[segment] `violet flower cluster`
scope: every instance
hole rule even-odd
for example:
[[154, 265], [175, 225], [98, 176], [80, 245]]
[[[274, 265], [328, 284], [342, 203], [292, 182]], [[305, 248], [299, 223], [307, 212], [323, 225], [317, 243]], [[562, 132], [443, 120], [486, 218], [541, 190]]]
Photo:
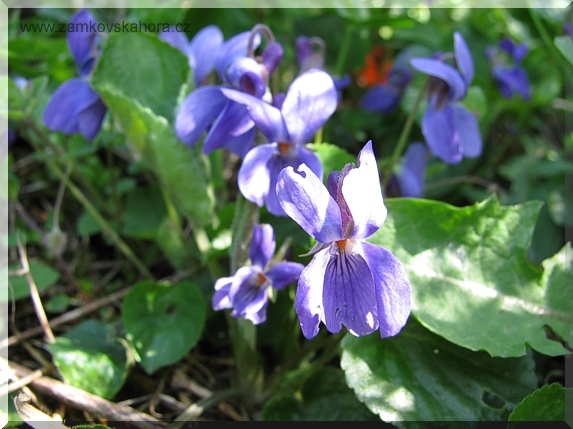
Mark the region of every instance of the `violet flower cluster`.
[[[163, 33], [162, 38], [180, 49], [186, 54], [193, 69], [196, 85], [201, 85], [214, 69], [223, 83], [219, 85], [209, 85], [199, 86], [185, 98], [176, 116], [175, 128], [178, 138], [187, 145], [195, 145], [203, 134], [208, 130], [203, 142], [203, 151], [207, 153], [223, 147], [242, 157], [252, 148], [255, 136], [254, 123], [247, 113], [247, 108], [223, 95], [222, 88], [232, 88], [260, 99], [270, 99], [268, 84], [269, 77], [277, 67], [283, 55], [282, 46], [276, 42], [267, 26], [255, 26], [252, 31], [241, 33], [223, 43], [222, 34], [216, 26], [210, 26], [202, 30], [188, 43], [179, 36], [174, 36], [170, 33]], [[261, 43], [260, 31], [267, 35], [268, 43], [260, 57], [254, 58], [254, 51]]]
[[491, 46], [486, 49], [486, 54], [490, 62], [492, 75], [497, 84], [501, 95], [505, 98], [509, 98], [516, 94], [528, 101], [531, 95], [529, 82], [527, 74], [521, 63], [529, 51], [527, 47], [524, 43], [516, 44], [510, 38], [505, 38], [500, 41], [496, 47]]
[[[67, 44], [74, 60], [80, 77], [69, 79], [58, 87], [47, 104], [43, 113], [43, 120], [46, 127], [53, 131], [59, 131], [65, 134], [81, 133], [88, 140], [93, 140], [99, 131], [107, 109], [100, 97], [91, 87], [89, 80], [95, 64], [100, 54], [98, 44], [102, 36], [98, 32], [87, 31], [83, 32], [67, 32]], [[72, 16], [71, 23], [77, 28], [83, 23], [87, 29], [93, 28], [92, 22], [98, 23], [88, 10], [82, 9]]]
[[[198, 58], [196, 53], [205, 35], [212, 34], [211, 53], [216, 69], [225, 84], [217, 86], [200, 86], [186, 98], [177, 116], [175, 127], [180, 140], [193, 145], [205, 130], [209, 130], [203, 146], [206, 152], [222, 146], [232, 150], [227, 138], [241, 136], [236, 125], [242, 123], [241, 131], [250, 132], [254, 125], [268, 141], [252, 148], [246, 144], [240, 152], [244, 157], [238, 175], [239, 190], [246, 198], [261, 207], [265, 205], [271, 214], [291, 217], [318, 242], [313, 251], [317, 253], [307, 267], [291, 262], [283, 262], [273, 267], [268, 266], [275, 248], [274, 233], [269, 225], [255, 226], [250, 251], [251, 265], [239, 268], [233, 276], [216, 280], [212, 304], [215, 310], [232, 309], [231, 315], [249, 320], [256, 324], [264, 322], [270, 296], [291, 282], [298, 280], [295, 306], [304, 336], [312, 339], [317, 333], [322, 321], [330, 332], [338, 332], [344, 324], [353, 335], [366, 335], [376, 330], [384, 337], [395, 335], [404, 325], [410, 313], [410, 287], [402, 265], [392, 253], [383, 248], [363, 241], [382, 225], [386, 216], [375, 157], [369, 142], [359, 155], [359, 166], [348, 165], [340, 172], [332, 172], [328, 179], [328, 191], [322, 184], [323, 168], [317, 156], [305, 146], [336, 110], [338, 102], [338, 88], [330, 75], [323, 70], [323, 59], [320, 50], [314, 52], [311, 38], [297, 39], [297, 53], [302, 72], [293, 81], [285, 94], [269, 94], [267, 79], [282, 55], [271, 41], [256, 64], [267, 73], [251, 75], [246, 66], [253, 60], [249, 53], [255, 40], [251, 31], [245, 46], [246, 34], [235, 36], [232, 50], [224, 43], [216, 47], [221, 38], [212, 26], [189, 41], [178, 36], [163, 36], [165, 40], [187, 53], [191, 65]], [[203, 84], [207, 73], [195, 74], [196, 84]], [[412, 179], [405, 164], [403, 177], [409, 183], [419, 178]], [[224, 56], [227, 65], [216, 68]]]
[[413, 68], [430, 76], [428, 106], [422, 120], [422, 131], [426, 142], [432, 153], [448, 164], [457, 164], [465, 157], [473, 158], [481, 154], [483, 145], [477, 119], [474, 114], [461, 104], [461, 100], [465, 97], [474, 76], [474, 67], [472, 58], [466, 43], [461, 34], [456, 32], [454, 36], [454, 51], [455, 67], [446, 63], [443, 59], [415, 58], [410, 61]]

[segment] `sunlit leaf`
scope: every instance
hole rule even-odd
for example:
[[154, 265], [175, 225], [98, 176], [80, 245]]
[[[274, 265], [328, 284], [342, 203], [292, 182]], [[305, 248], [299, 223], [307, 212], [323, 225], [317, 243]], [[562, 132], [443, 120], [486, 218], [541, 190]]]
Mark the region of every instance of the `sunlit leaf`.
[[62, 336], [56, 338], [56, 342], [49, 345], [55, 364], [66, 383], [99, 396], [109, 399], [113, 398], [122, 386], [127, 376], [129, 366], [125, 347], [118, 342], [113, 328], [96, 320], [88, 320], [76, 326]]
[[379, 231], [368, 240], [390, 249], [404, 263], [412, 288], [412, 311], [424, 326], [454, 343], [473, 350], [485, 350], [493, 356], [507, 357], [525, 355], [527, 345], [544, 354], [557, 355], [568, 353], [561, 343], [547, 338], [547, 326], [567, 342], [573, 345], [573, 284], [570, 280], [573, 276], [573, 250], [567, 245], [557, 254], [543, 262], [542, 268], [527, 261], [526, 253], [541, 203], [532, 201], [516, 206], [502, 206], [493, 198], [469, 207], [457, 208], [444, 203], [426, 200], [401, 199], [387, 200], [389, 218]]
[[342, 342], [341, 368], [345, 371], [348, 384], [354, 389], [356, 396], [384, 421], [489, 421], [506, 419], [513, 406], [534, 389], [537, 381], [533, 372], [534, 362], [530, 356], [515, 358], [493, 358], [484, 352], [474, 352], [455, 345], [430, 332], [414, 320], [410, 320], [405, 328], [396, 337], [381, 339], [378, 333], [358, 338], [347, 333]]
[[181, 86], [185, 83], [189, 69], [187, 58], [176, 49], [166, 44], [154, 35], [143, 32], [118, 32], [110, 35], [102, 54], [92, 81], [96, 87], [106, 86], [114, 89], [141, 105], [149, 108], [157, 115], [162, 116], [172, 121], [176, 102]]

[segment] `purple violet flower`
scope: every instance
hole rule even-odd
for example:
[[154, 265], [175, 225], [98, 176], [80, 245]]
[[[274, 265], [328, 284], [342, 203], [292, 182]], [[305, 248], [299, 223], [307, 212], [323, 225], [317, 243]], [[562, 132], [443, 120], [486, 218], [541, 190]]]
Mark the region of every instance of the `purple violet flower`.
[[397, 57], [388, 75], [387, 82], [375, 85], [364, 94], [359, 103], [362, 108], [368, 111], [385, 114], [389, 114], [395, 111], [413, 74], [412, 70], [407, 61], [411, 58], [411, 50], [406, 50]]
[[297, 166], [303, 163], [307, 165], [317, 177], [322, 178], [323, 172], [322, 164], [316, 155], [304, 146], [335, 111], [337, 106], [337, 92], [331, 77], [326, 72], [312, 68], [296, 78], [289, 87], [284, 100], [280, 96], [277, 100], [280, 108], [274, 106], [248, 94], [234, 90], [221, 89], [225, 96], [234, 101], [245, 105], [251, 117], [257, 126], [268, 139], [269, 143], [258, 145], [248, 152], [243, 161], [238, 174], [238, 183], [240, 191], [247, 199], [260, 207], [265, 203], [269, 212], [278, 216], [285, 215], [277, 199], [275, 187], [278, 174], [287, 166]]
[[508, 98], [512, 97], [514, 93], [518, 94], [525, 100], [529, 100], [530, 96], [530, 87], [527, 73], [521, 65], [521, 62], [528, 52], [528, 49], [525, 44], [515, 44], [510, 38], [504, 38], [498, 44], [496, 48], [491, 46], [486, 49], [486, 54], [490, 62], [492, 75], [503, 97]]
[[[211, 85], [199, 87], [186, 97], [176, 115], [175, 128], [178, 138], [187, 145], [194, 145], [205, 131], [210, 128], [204, 140], [203, 149], [205, 153], [224, 147], [242, 157], [252, 148], [255, 134], [254, 123], [247, 113], [247, 109], [242, 105], [226, 98], [221, 91], [224, 88], [233, 88], [259, 98], [270, 98], [268, 87], [269, 77], [278, 65], [283, 55], [282, 46], [275, 41], [269, 29], [265, 26], [257, 25], [252, 31], [242, 33], [231, 38], [222, 45], [215, 56], [214, 67], [224, 85]], [[260, 57], [255, 58], [253, 52], [261, 41], [259, 32], [265, 33], [270, 40]], [[203, 52], [205, 48], [196, 46], [195, 50]], [[198, 43], [204, 39], [202, 36]]]
[[92, 23], [97, 23], [94, 17], [86, 10], [82, 9], [72, 16], [71, 22], [75, 28], [80, 28], [81, 24], [85, 24], [87, 31], [67, 32], [67, 40], [68, 46], [76, 65], [80, 77], [70, 79], [58, 87], [47, 104], [43, 113], [43, 120], [46, 127], [53, 131], [59, 131], [65, 134], [71, 134], [79, 132], [88, 140], [93, 140], [100, 130], [107, 108], [97, 93], [92, 89], [88, 79], [100, 54], [98, 43], [101, 36], [96, 32], [89, 31]]
[[296, 293], [295, 306], [304, 336], [310, 339], [317, 335], [321, 321], [331, 333], [340, 332], [343, 324], [354, 336], [363, 336], [379, 330], [382, 337], [395, 336], [407, 322], [411, 309], [411, 293], [410, 286], [401, 262], [389, 251], [363, 240], [376, 232], [385, 221], [387, 212], [382, 196], [377, 165], [372, 148], [372, 143], [368, 142], [358, 156], [358, 169], [352, 164], [347, 164], [342, 171], [334, 171], [329, 175], [326, 188], [318, 177], [304, 163], [295, 170], [291, 166], [280, 172], [277, 184], [277, 192], [280, 203], [286, 213], [318, 242], [310, 252], [316, 252], [313, 258], [300, 275]]
[[165, 31], [159, 34], [159, 38], [169, 44], [178, 49], [188, 57], [189, 65], [193, 71], [195, 86], [200, 86], [214, 69], [217, 55], [223, 44], [224, 39], [222, 31], [215, 24], [202, 28], [189, 42], [186, 35], [182, 32], [173, 31], [174, 29], [170, 28], [171, 31]]
[[274, 253], [276, 245], [272, 225], [265, 224], [254, 226], [249, 255], [252, 265], [239, 268], [233, 277], [226, 277], [218, 279], [215, 284], [215, 292], [212, 299], [213, 310], [232, 308], [232, 317], [239, 317], [249, 320], [254, 324], [260, 324], [266, 320], [266, 312], [272, 290], [282, 290], [289, 284], [297, 281], [304, 267], [301, 263], [289, 262], [282, 262], [270, 267], [268, 265]]
[[474, 114], [466, 109], [459, 101], [464, 98], [466, 94], [474, 75], [473, 61], [469, 50], [461, 34], [456, 32], [454, 36], [454, 52], [456, 68], [438, 59], [420, 58], [411, 59], [411, 65], [417, 70], [431, 76], [429, 87], [429, 100], [427, 109], [422, 120], [422, 129], [426, 142], [433, 154], [449, 164], [457, 164], [465, 157], [478, 157], [482, 151], [482, 141], [477, 120]]
[[404, 156], [401, 172], [398, 178], [400, 188], [400, 192], [403, 197], [421, 198], [423, 195], [424, 181], [427, 155], [428, 151], [426, 146], [422, 143], [416, 142], [409, 146]]

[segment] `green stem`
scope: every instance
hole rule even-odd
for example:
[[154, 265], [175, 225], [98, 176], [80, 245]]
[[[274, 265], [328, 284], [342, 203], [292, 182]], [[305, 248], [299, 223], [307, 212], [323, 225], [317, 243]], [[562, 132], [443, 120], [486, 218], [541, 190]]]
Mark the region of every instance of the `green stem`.
[[314, 144], [321, 144], [323, 140], [323, 128], [321, 127], [316, 133], [315, 135]]
[[[256, 346], [256, 327], [251, 321], [239, 318], [235, 318], [226, 312], [230, 338], [236, 361], [236, 381], [238, 389], [242, 392], [244, 403], [250, 409], [261, 400], [264, 381], [264, 374], [261, 359]], [[248, 260], [248, 249], [253, 227], [258, 222], [259, 208], [239, 194], [236, 205], [232, 228], [233, 241], [230, 250], [230, 270], [233, 275], [238, 268], [245, 265]]]
[[405, 149], [406, 143], [419, 107], [427, 88], [429, 79], [428, 78], [422, 87], [415, 102], [411, 112], [410, 113], [403, 128], [386, 169], [386, 174], [384, 174], [383, 183], [383, 189], [386, 188], [390, 180], [393, 169]]
[[109, 143], [107, 144], [105, 149], [106, 151], [106, 162], [108, 171], [110, 175], [110, 179], [111, 197], [113, 204], [113, 209], [114, 219], [119, 219], [120, 215], [119, 211], [120, 207], [120, 203], [119, 194], [117, 188], [117, 184], [116, 175], [114, 170], [114, 166], [113, 153]]
[[258, 221], [259, 210], [257, 206], [244, 198], [241, 194], [237, 199], [234, 216], [231, 229], [232, 233], [232, 243], [230, 249], [230, 270], [232, 274], [240, 267], [246, 264], [248, 260], [248, 249], [253, 227]]
[[72, 168], [72, 164], [69, 164], [65, 174], [64, 178], [60, 184], [57, 195], [54, 207], [53, 219], [52, 224], [52, 229], [59, 229], [59, 214], [61, 207], [65, 190], [67, 185]]
[[547, 49], [555, 60], [563, 65], [564, 72], [569, 81], [573, 81], [573, 74], [566, 60], [563, 56], [557, 49], [552, 41], [550, 36], [536, 12], [532, 8], [528, 8], [529, 13], [536, 28], [543, 42]]
[[[67, 187], [75, 198], [79, 201], [107, 235], [115, 245], [133, 264], [142, 275], [147, 278], [153, 279], [153, 276], [146, 266], [139, 259], [131, 249], [120, 237], [111, 225], [105, 219], [82, 192], [72, 181], [68, 180]], [[38, 146], [34, 138], [30, 138], [29, 141], [39, 155], [42, 156], [44, 161], [52, 172], [58, 176], [60, 180], [65, 181], [66, 175], [53, 160], [48, 157]]]
[[354, 25], [348, 24], [345, 29], [342, 43], [339, 50], [337, 59], [334, 70], [334, 76], [342, 76], [344, 69], [344, 67], [351, 42], [352, 34], [354, 30]]
[[208, 270], [214, 282], [219, 278], [224, 276], [221, 269], [215, 260], [205, 260], [207, 256], [208, 252], [211, 248], [211, 243], [206, 231], [202, 228], [193, 227], [192, 231], [197, 247], [202, 255], [202, 259]]

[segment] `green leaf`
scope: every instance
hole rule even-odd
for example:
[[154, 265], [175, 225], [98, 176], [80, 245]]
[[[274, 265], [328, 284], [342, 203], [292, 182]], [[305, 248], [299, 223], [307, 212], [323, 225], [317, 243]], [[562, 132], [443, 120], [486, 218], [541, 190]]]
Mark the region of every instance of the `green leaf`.
[[[59, 272], [44, 263], [38, 262], [30, 262], [29, 265], [31, 274], [39, 291], [41, 291], [53, 285], [59, 280], [60, 276]], [[9, 300], [15, 299], [16, 300], [28, 297], [30, 295], [28, 282], [25, 275], [21, 274], [11, 274], [9, 277]], [[20, 270], [22, 268], [18, 265], [13, 265], [9, 267], [10, 271]]]
[[386, 200], [389, 216], [383, 227], [368, 240], [391, 250], [403, 263], [412, 287], [412, 311], [424, 326], [454, 343], [472, 350], [485, 350], [493, 356], [507, 357], [525, 355], [527, 345], [546, 355], [558, 355], [568, 353], [562, 344], [546, 338], [546, 325], [567, 342], [573, 345], [573, 307], [572, 303], [573, 251], [570, 246], [564, 247], [559, 253], [544, 261], [541, 268], [527, 261], [526, 254], [540, 206], [539, 202], [531, 201], [521, 205], [504, 207], [492, 198], [469, 207], [457, 208], [437, 201], [406, 199]]
[[57, 338], [55, 343], [49, 345], [50, 352], [52, 353], [54, 362], [66, 383], [107, 399], [112, 399], [122, 386], [128, 374], [128, 366], [127, 353], [125, 347], [118, 343], [113, 328], [95, 320], [88, 320], [78, 325], [62, 336]]
[[324, 171], [327, 174], [332, 171], [341, 171], [345, 165], [349, 163], [353, 163], [356, 164], [356, 157], [349, 153], [344, 149], [333, 144], [327, 143], [313, 144], [315, 143], [306, 146], [315, 153], [322, 163]]
[[70, 300], [69, 296], [63, 293], [58, 293], [51, 297], [44, 305], [46, 311], [56, 313], [60, 313], [66, 310], [70, 304]]
[[166, 215], [166, 211], [161, 193], [158, 188], [139, 188], [129, 193], [123, 214], [124, 222], [122, 233], [129, 236], [147, 239], [155, 239], [158, 229]]
[[95, 234], [101, 231], [102, 229], [100, 225], [87, 210], [84, 210], [81, 215], [80, 215], [76, 224], [76, 232], [81, 236], [87, 236]]
[[188, 59], [178, 50], [161, 41], [154, 35], [142, 32], [116, 33], [111, 34], [102, 54], [93, 78], [93, 83], [96, 88], [106, 87], [111, 90], [115, 90], [132, 99], [141, 105], [149, 108], [157, 115], [162, 116], [172, 121], [180, 88], [185, 82], [189, 72]]
[[178, 140], [172, 127], [163, 117], [155, 115], [148, 109], [106, 84], [97, 88], [109, 109], [117, 119], [131, 143], [135, 148], [140, 156], [150, 165], [160, 181], [162, 187], [172, 199], [182, 214], [188, 218], [194, 227], [200, 227], [217, 221], [214, 212], [215, 201], [208, 168], [207, 159], [198, 146], [188, 147]]
[[473, 352], [455, 345], [430, 332], [412, 319], [396, 337], [381, 339], [378, 333], [358, 338], [347, 333], [342, 342], [341, 368], [345, 371], [348, 384], [355, 392], [356, 396], [384, 421], [477, 421], [506, 419], [510, 409], [536, 387], [533, 359], [529, 356], [517, 358], [492, 358], [484, 352]]
[[190, 282], [182, 282], [174, 286], [161, 285], [151, 281], [145, 281], [137, 284], [127, 293], [122, 306], [122, 317], [127, 333], [127, 338], [134, 347], [138, 354], [144, 369], [150, 374], [160, 368], [178, 361], [189, 352], [199, 339], [204, 327], [206, 316], [206, 305], [200, 290]]
[[565, 402], [566, 394], [569, 398], [573, 398], [573, 388], [565, 388], [558, 383], [548, 384], [535, 391], [520, 402], [509, 416], [509, 421], [565, 421]]
[[557, 48], [565, 57], [573, 65], [573, 39], [569, 36], [559, 36], [554, 38], [554, 43]]
[[182, 270], [185, 268], [187, 251], [185, 247], [185, 244], [178, 230], [166, 216], [163, 220], [157, 230], [155, 241], [173, 267]]
[[338, 369], [327, 367], [319, 370], [308, 377], [303, 386], [300, 395], [280, 393], [273, 396], [265, 405], [262, 412], [263, 421], [352, 421], [378, 420], [364, 405], [359, 402], [354, 394], [346, 384], [343, 372]]

